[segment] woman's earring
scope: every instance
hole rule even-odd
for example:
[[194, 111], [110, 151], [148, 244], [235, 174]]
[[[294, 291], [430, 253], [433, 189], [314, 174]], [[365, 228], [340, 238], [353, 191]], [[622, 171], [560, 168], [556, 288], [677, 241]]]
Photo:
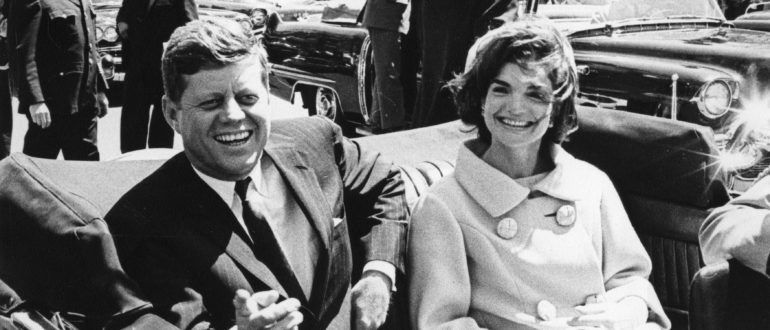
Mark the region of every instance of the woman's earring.
[[549, 122], [549, 123], [548, 127], [550, 128], [554, 126], [554, 123], [552, 118]]

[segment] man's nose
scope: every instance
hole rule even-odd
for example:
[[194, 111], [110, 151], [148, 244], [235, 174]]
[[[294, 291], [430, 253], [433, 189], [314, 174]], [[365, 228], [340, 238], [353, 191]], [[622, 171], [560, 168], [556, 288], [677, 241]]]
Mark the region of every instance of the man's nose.
[[245, 113], [238, 102], [233, 98], [229, 98], [224, 105], [224, 114], [226, 119], [232, 121], [242, 120], [246, 117]]

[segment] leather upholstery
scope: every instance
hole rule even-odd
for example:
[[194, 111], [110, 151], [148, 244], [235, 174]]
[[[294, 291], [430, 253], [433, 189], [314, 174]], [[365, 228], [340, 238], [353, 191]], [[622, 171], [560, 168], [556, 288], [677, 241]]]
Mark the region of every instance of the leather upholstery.
[[756, 272], [744, 266], [735, 259], [726, 262], [710, 265], [703, 268], [697, 273], [692, 283], [691, 292], [690, 330], [752, 329], [770, 329], [770, 279], [767, 275]]

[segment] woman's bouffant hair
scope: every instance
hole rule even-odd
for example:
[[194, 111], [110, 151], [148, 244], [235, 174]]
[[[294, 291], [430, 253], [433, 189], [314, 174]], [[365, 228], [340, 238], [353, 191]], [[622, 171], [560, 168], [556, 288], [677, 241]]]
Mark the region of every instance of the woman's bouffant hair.
[[557, 143], [564, 141], [568, 135], [577, 129], [577, 117], [575, 109], [575, 99], [577, 95], [577, 72], [572, 49], [566, 37], [547, 21], [541, 19], [511, 22], [489, 32], [477, 40], [468, 57], [465, 72], [449, 82], [447, 86], [453, 94], [460, 118], [464, 123], [475, 126], [480, 139], [487, 144], [491, 143], [491, 134], [484, 121], [482, 113], [482, 107], [489, 87], [504, 66], [509, 63], [517, 64], [523, 71], [533, 68], [545, 68], [554, 90], [553, 101], [553, 110], [550, 118], [553, 124], [545, 133], [544, 139]]
[[178, 102], [183, 92], [187, 86], [182, 75], [192, 75], [207, 67], [219, 67], [238, 62], [255, 55], [262, 68], [261, 77], [264, 86], [268, 86], [268, 67], [267, 54], [259, 42], [252, 36], [251, 32], [232, 20], [221, 18], [210, 18], [203, 20], [194, 20], [175, 30], [166, 45], [162, 60], [162, 75], [165, 94], [172, 102]]

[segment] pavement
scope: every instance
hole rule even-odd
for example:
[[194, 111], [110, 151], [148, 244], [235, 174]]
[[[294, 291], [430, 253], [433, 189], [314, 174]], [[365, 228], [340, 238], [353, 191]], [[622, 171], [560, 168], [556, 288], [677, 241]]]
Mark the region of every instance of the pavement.
[[[99, 120], [98, 127], [98, 135], [97, 139], [101, 160], [109, 160], [121, 155], [119, 141], [121, 107], [111, 107], [107, 115]], [[293, 104], [274, 96], [270, 99], [273, 119], [298, 117], [307, 116], [307, 109], [302, 107], [300, 96], [295, 97], [296, 103]], [[27, 121], [24, 115], [16, 113], [17, 102], [14, 98], [14, 115], [11, 152], [22, 152], [23, 141], [28, 125]], [[174, 148], [182, 150], [181, 138], [177, 133], [174, 139]], [[63, 159], [60, 153], [59, 159]]]

